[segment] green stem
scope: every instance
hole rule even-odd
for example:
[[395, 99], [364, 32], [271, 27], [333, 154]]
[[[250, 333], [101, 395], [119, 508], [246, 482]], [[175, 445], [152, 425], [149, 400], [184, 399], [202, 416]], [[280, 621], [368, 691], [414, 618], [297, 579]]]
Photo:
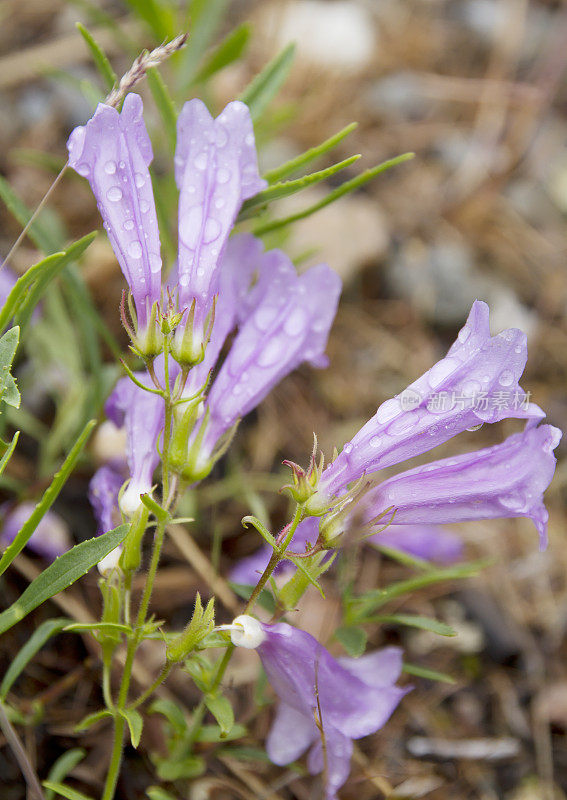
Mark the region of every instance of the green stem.
[[165, 681], [174, 665], [173, 662], [167, 662], [162, 669], [160, 673], [149, 688], [145, 691], [143, 693], [139, 698], [129, 705], [129, 710], [135, 709], [144, 703], [164, 681]]
[[171, 436], [171, 425], [172, 421], [173, 405], [171, 397], [171, 390], [169, 376], [169, 350], [167, 340], [164, 349], [164, 380], [165, 384], [164, 388], [165, 412], [163, 443], [162, 466], [162, 502], [165, 502], [169, 497], [169, 452]]

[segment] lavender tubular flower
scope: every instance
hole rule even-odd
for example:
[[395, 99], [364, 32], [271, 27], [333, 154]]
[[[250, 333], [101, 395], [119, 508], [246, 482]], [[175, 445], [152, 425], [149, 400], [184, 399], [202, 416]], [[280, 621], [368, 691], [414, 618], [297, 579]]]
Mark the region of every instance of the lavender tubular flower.
[[[67, 525], [59, 515], [52, 511], [47, 511], [40, 521], [36, 529], [27, 543], [27, 547], [34, 552], [47, 560], [53, 561], [72, 547], [71, 536]], [[0, 542], [4, 548], [11, 543], [35, 509], [35, 504], [31, 502], [23, 502], [14, 508], [5, 515], [2, 525]]]
[[548, 513], [543, 503], [543, 494], [553, 478], [556, 461], [553, 451], [561, 439], [561, 431], [549, 425], [542, 425], [508, 437], [503, 443], [476, 452], [440, 460], [402, 473], [381, 483], [365, 499], [366, 513], [370, 519], [392, 506], [397, 510], [391, 528], [393, 537], [397, 523], [450, 523], [484, 519], [527, 516], [532, 519], [539, 533], [541, 550], [547, 546], [547, 525]]
[[228, 355], [212, 387], [207, 400], [208, 417], [201, 452], [203, 462], [211, 458], [217, 442], [239, 419], [253, 409], [280, 380], [305, 360], [317, 366], [322, 365], [327, 338], [336, 311], [341, 285], [338, 275], [323, 264], [314, 267], [298, 278], [289, 259], [279, 251], [272, 251], [264, 256], [264, 264], [268, 264], [271, 277], [263, 295], [255, 310], [239, 330]]
[[385, 724], [402, 698], [409, 690], [394, 685], [402, 667], [401, 652], [398, 648], [389, 648], [355, 659], [345, 658], [335, 659], [312, 636], [285, 623], [271, 625], [263, 624], [246, 614], [234, 619], [232, 637], [233, 644], [257, 650], [270, 683], [280, 699], [281, 703], [267, 741], [267, 753], [273, 762], [282, 766], [298, 758], [310, 746], [308, 765], [311, 774], [322, 772], [325, 766], [320, 731], [315, 721], [319, 722], [325, 741], [327, 768], [325, 794], [327, 800], [332, 800], [349, 775], [352, 741], [375, 732]]
[[112, 530], [120, 522], [120, 514], [118, 504], [119, 493], [124, 481], [124, 476], [111, 465], [104, 465], [95, 472], [89, 484], [89, 500], [93, 509], [98, 525], [97, 533], [102, 534]]
[[459, 561], [463, 556], [463, 543], [457, 534], [436, 525], [416, 524], [391, 524], [387, 529], [366, 538], [367, 543], [375, 545], [382, 545], [437, 564], [448, 565]]
[[518, 384], [527, 359], [526, 336], [518, 329], [509, 329], [492, 338], [490, 334], [488, 305], [475, 300], [466, 324], [446, 356], [398, 396], [382, 404], [375, 415], [344, 447], [342, 452], [324, 472], [320, 489], [329, 496], [337, 493], [362, 476], [421, 454], [445, 442], [460, 432], [486, 422], [492, 423], [511, 417], [539, 420], [545, 415], [528, 397]]
[[136, 308], [139, 335], [142, 341], [147, 333], [152, 304], [159, 302], [161, 293], [161, 272], [160, 239], [151, 181], [148, 168], [152, 158], [152, 147], [143, 121], [141, 97], [130, 93], [125, 99], [121, 113], [109, 106], [99, 104], [94, 115], [85, 126], [76, 128], [68, 139], [69, 164], [81, 175], [87, 178], [97, 201], [110, 241], [133, 296]]
[[[176, 180], [180, 191], [179, 212], [179, 307], [190, 307], [194, 298], [196, 302], [192, 336], [195, 350], [203, 344], [206, 318], [212, 308], [213, 300], [219, 289], [219, 266], [229, 234], [243, 201], [257, 193], [268, 184], [259, 177], [252, 122], [247, 106], [237, 101], [229, 103], [217, 118], [213, 119], [202, 101], [194, 99], [185, 104], [178, 119], [178, 132], [175, 165]], [[183, 325], [179, 328], [178, 343], [181, 347]]]

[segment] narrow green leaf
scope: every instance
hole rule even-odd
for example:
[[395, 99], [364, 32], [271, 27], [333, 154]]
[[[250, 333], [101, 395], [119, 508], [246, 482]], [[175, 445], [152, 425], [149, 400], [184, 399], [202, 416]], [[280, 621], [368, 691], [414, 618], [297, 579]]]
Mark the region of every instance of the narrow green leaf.
[[70, 620], [66, 618], [56, 618], [44, 622], [34, 631], [32, 635], [19, 651], [10, 663], [0, 686], [0, 700], [4, 700], [16, 680], [26, 667], [31, 660], [44, 645], [48, 641], [50, 637], [60, 632], [65, 626], [69, 624]]
[[[287, 610], [294, 610], [311, 582], [299, 568], [291, 577], [281, 589], [278, 594], [278, 599], [281, 605]], [[335, 556], [329, 557], [328, 552], [320, 552], [308, 558], [303, 558], [300, 560], [313, 579], [314, 580], [318, 579], [333, 563]]]
[[335, 636], [343, 646], [348, 655], [354, 658], [360, 657], [365, 651], [367, 640], [367, 634], [362, 628], [354, 626], [345, 626], [338, 628], [335, 632]]
[[402, 672], [412, 675], [430, 680], [451, 684], [455, 684], [456, 680], [451, 676], [445, 673], [425, 668], [420, 666], [407, 663], [403, 663]]
[[152, 703], [149, 710], [150, 713], [159, 713], [163, 715], [171, 726], [175, 735], [180, 738], [185, 734], [188, 728], [188, 724], [182, 710], [177, 703], [163, 698], [159, 698]]
[[48, 781], [43, 782], [43, 787], [54, 792], [56, 796], [60, 796], [68, 800], [92, 800], [92, 798], [65, 785], [57, 782]]
[[177, 135], [177, 119], [178, 113], [170, 93], [157, 68], [153, 67], [146, 71], [147, 80], [154, 99], [154, 101], [162, 119], [171, 151], [175, 151]]
[[266, 207], [269, 203], [294, 194], [320, 182], [325, 180], [356, 162], [361, 155], [354, 155], [325, 169], [297, 179], [273, 184], [246, 201], [243, 205], [237, 221], [242, 221], [255, 215], [260, 207]]
[[178, 800], [174, 796], [157, 786], [153, 786], [146, 789], [146, 794], [150, 800]]
[[64, 167], [66, 163], [66, 159], [61, 156], [31, 148], [15, 148], [10, 151], [10, 156], [16, 163], [41, 169], [52, 174], [58, 174]]
[[[19, 437], [19, 430], [14, 435], [11, 441], [7, 446], [0, 460], [0, 474], [1, 476], [12, 455], [17, 444]], [[2, 442], [2, 446], [6, 446], [4, 442]]]
[[456, 580], [470, 577], [478, 574], [489, 562], [484, 560], [442, 569], [436, 569], [409, 579], [395, 583], [383, 590], [373, 590], [357, 598], [353, 598], [349, 610], [349, 616], [352, 621], [363, 620], [372, 611], [381, 607], [391, 600], [432, 585], [446, 581]]
[[431, 563], [418, 557], [397, 549], [379, 544], [378, 540], [373, 539], [369, 543], [376, 549], [385, 555], [398, 563], [415, 569], [421, 571], [429, 571], [436, 568]]
[[102, 80], [105, 91], [110, 92], [118, 80], [109, 60], [101, 47], [96, 41], [90, 32], [78, 21], [76, 26], [87, 45], [92, 55], [95, 64], [98, 70]]
[[52, 254], [28, 269], [17, 281], [7, 298], [5, 303], [0, 312], [0, 330], [6, 327], [11, 319], [17, 316], [20, 323], [25, 324], [29, 319], [49, 283], [67, 264], [78, 259], [95, 238], [97, 232], [93, 232], [69, 246], [65, 251]]
[[134, 749], [138, 749], [143, 728], [143, 717], [136, 709], [125, 709], [120, 711], [120, 713], [125, 719], [128, 725], [130, 735], [131, 743]]
[[[65, 779], [70, 772], [75, 768], [86, 755], [86, 751], [81, 748], [72, 748], [61, 755], [53, 764], [48, 774], [47, 782], [53, 784], [58, 784]], [[56, 795], [54, 789], [47, 789], [45, 792], [45, 800], [54, 800]]]
[[174, 38], [176, 30], [176, 24], [172, 9], [167, 7], [164, 3], [157, 0], [126, 0], [126, 2], [138, 17], [146, 23], [153, 33], [158, 41]]
[[267, 171], [263, 176], [270, 184], [275, 183], [295, 173], [310, 163], [324, 155], [336, 146], [353, 131], [357, 128], [358, 123], [353, 122], [328, 139], [274, 169]]
[[253, 80], [241, 95], [239, 99], [248, 106], [253, 120], [257, 120], [262, 114], [265, 109], [274, 98], [289, 74], [295, 56], [295, 45], [292, 43], [286, 47], [272, 60], [264, 68]]
[[200, 60], [213, 38], [223, 18], [229, 0], [192, 0], [188, 10], [187, 20], [184, 27], [190, 31], [190, 35], [187, 45], [178, 57], [181, 63], [179, 74], [183, 76], [183, 80], [181, 88], [184, 95], [193, 82]]
[[292, 223], [305, 218], [365, 184], [380, 174], [397, 165], [409, 160], [414, 157], [414, 153], [406, 153], [367, 170], [356, 177], [344, 183], [326, 195], [323, 199], [301, 211], [282, 219], [275, 220], [261, 224], [254, 229], [253, 233], [258, 236], [286, 226]]
[[[274, 614], [276, 607], [276, 603], [272, 594], [266, 587], [260, 593], [257, 603], [269, 613]], [[228, 581], [229, 585], [233, 592], [246, 601], [249, 599], [255, 586], [244, 584], [238, 584]]]
[[228, 733], [223, 734], [218, 725], [202, 725], [199, 730], [195, 738], [195, 741], [207, 743], [215, 743], [221, 741], [226, 742], [242, 738], [247, 732], [246, 728], [242, 725], [236, 723]]
[[0, 635], [22, 619], [33, 610], [51, 597], [67, 588], [86, 573], [89, 569], [97, 564], [123, 541], [129, 528], [127, 523], [105, 534], [83, 542], [77, 545], [61, 556], [41, 573], [25, 590], [18, 600], [0, 615]]
[[92, 713], [83, 718], [80, 722], [76, 724], [74, 730], [77, 732], [81, 732], [88, 729], [101, 720], [112, 717], [112, 712], [108, 709], [104, 709], [97, 712]]
[[[46, 254], [53, 253], [59, 249], [59, 242], [57, 234], [51, 230], [49, 224], [47, 223], [45, 213], [41, 213], [33, 222], [28, 232], [28, 236], [35, 245]], [[10, 212], [21, 225], [26, 226], [32, 214], [23, 202], [14, 191], [6, 179], [0, 176], [0, 197], [7, 207]]]
[[227, 698], [221, 695], [206, 695], [205, 700], [206, 705], [217, 721], [221, 730], [221, 738], [224, 738], [232, 729], [234, 725], [234, 713], [231, 705]]
[[0, 559], [0, 576], [24, 547], [33, 534], [42, 518], [53, 504], [74, 468], [96, 422], [92, 420], [87, 423], [64, 462], [60, 469], [55, 475], [50, 485], [44, 493], [42, 498], [13, 540], [8, 546]]
[[251, 34], [251, 27], [249, 23], [243, 23], [228, 34], [213, 51], [209, 54], [193, 79], [193, 83], [202, 83], [208, 80], [215, 74], [228, 65], [239, 59], [245, 51]]
[[182, 779], [192, 779], [201, 775], [205, 772], [206, 766], [204, 759], [199, 756], [186, 756], [186, 757], [172, 761], [165, 759], [156, 759], [156, 771], [159, 778], [165, 781], [174, 781]]
[[447, 624], [434, 619], [417, 615], [401, 614], [394, 614], [383, 616], [374, 616], [364, 620], [367, 622], [390, 623], [413, 627], [429, 631], [442, 636], [451, 637], [456, 636], [457, 632]]
[[105, 632], [113, 632], [117, 631], [127, 633], [131, 633], [132, 629], [130, 626], [118, 623], [106, 622], [96, 622], [94, 623], [75, 623], [67, 624], [63, 631], [68, 632], [100, 631]]

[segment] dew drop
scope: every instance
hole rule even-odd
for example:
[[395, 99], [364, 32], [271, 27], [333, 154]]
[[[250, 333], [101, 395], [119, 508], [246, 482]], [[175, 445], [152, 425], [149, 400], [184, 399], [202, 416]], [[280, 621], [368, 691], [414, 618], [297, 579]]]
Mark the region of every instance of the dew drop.
[[143, 199], [141, 199], [139, 204], [141, 212], [143, 213], [147, 213], [150, 209], [150, 205], [148, 201]]
[[219, 223], [215, 218], [209, 217], [206, 221], [203, 236], [203, 241], [206, 245], [216, 240], [219, 236], [221, 231], [221, 227]]
[[257, 328], [261, 331], [266, 331], [274, 321], [277, 315], [277, 308], [270, 306], [261, 306], [257, 311], [254, 317], [254, 322]]
[[352, 452], [353, 448], [353, 445], [349, 442], [348, 442], [344, 445], [343, 450], [343, 452], [347, 455], [348, 455]]
[[144, 175], [140, 173], [136, 173], [135, 176], [135, 183], [136, 187], [141, 188], [145, 185], [146, 181], [146, 179]]
[[204, 277], [205, 273], [205, 269], [202, 267], [198, 267], [196, 271], [197, 276], [200, 277]]
[[116, 186], [112, 186], [107, 192], [106, 196], [108, 200], [112, 202], [116, 202], [122, 199], [123, 193], [121, 189]]
[[217, 180], [219, 184], [224, 184], [228, 182], [230, 178], [230, 171], [225, 168], [220, 168], [217, 172]]
[[381, 437], [377, 435], [371, 438], [369, 443], [371, 448], [377, 448], [381, 446], [382, 442], [382, 437]]
[[510, 370], [504, 370], [499, 377], [499, 381], [502, 386], [511, 386], [514, 381], [514, 373]]
[[105, 163], [104, 170], [108, 175], [112, 175], [116, 173], [117, 167], [116, 162], [115, 162], [111, 160]]
[[264, 367], [272, 366], [279, 361], [285, 350], [286, 345], [286, 341], [281, 339], [271, 339], [266, 346], [260, 353], [258, 359], [258, 365]]
[[500, 502], [502, 506], [507, 509], [515, 512], [521, 511], [525, 508], [526, 504], [526, 500], [524, 496], [521, 492], [511, 493], [511, 494], [500, 497]]
[[223, 208], [225, 204], [225, 202], [224, 198], [220, 197], [214, 201], [215, 208], [219, 210]]
[[208, 162], [207, 152], [203, 151], [195, 158], [194, 163], [195, 167], [200, 170], [205, 170], [207, 166]]
[[465, 429], [470, 432], [474, 432], [478, 430], [482, 427], [484, 423], [482, 422], [474, 426], [469, 427]]
[[296, 308], [285, 321], [284, 326], [284, 332], [290, 336], [297, 336], [302, 333], [305, 328], [305, 320], [306, 322], [305, 312], [300, 308]]
[[162, 261], [159, 255], [154, 253], [150, 253], [149, 257], [150, 269], [152, 273], [160, 272], [162, 265]]
[[222, 126], [218, 125], [216, 129], [215, 142], [217, 147], [222, 148], [227, 144], [228, 140], [228, 135], [226, 131]]
[[386, 401], [378, 407], [376, 414], [376, 418], [378, 422], [383, 424], [394, 418], [400, 412], [400, 406], [398, 402], [395, 398]]
[[133, 258], [141, 258], [142, 254], [142, 248], [141, 243], [137, 240], [133, 240], [128, 246], [128, 251], [129, 255]]
[[180, 235], [183, 242], [190, 250], [195, 250], [197, 246], [200, 237], [203, 218], [203, 210], [201, 206], [193, 206], [184, 216], [181, 221], [180, 228]]
[[245, 144], [249, 146], [253, 146], [255, 143], [254, 134], [250, 133], [246, 135], [245, 140]]
[[78, 164], [76, 168], [77, 173], [84, 177], [89, 175], [91, 170], [90, 171], [90, 166], [87, 162], [83, 162], [79, 164]]
[[435, 387], [442, 383], [459, 365], [459, 362], [453, 358], [447, 357], [436, 363], [429, 371], [428, 376], [428, 380], [431, 387]]
[[128, 219], [124, 221], [123, 226], [124, 230], [129, 231], [131, 231], [134, 227], [134, 222], [132, 219]]

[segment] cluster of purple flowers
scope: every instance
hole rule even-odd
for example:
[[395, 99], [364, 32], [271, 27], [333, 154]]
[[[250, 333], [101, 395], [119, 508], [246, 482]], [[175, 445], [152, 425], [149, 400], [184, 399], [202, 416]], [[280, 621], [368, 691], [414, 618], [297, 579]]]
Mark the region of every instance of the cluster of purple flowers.
[[[174, 297], [176, 318], [168, 377], [172, 387], [180, 372], [186, 381], [175, 424], [191, 409], [191, 424], [177, 470], [185, 482], [194, 483], [207, 475], [239, 420], [256, 406], [277, 382], [304, 361], [323, 367], [326, 343], [340, 293], [340, 278], [323, 263], [299, 275], [286, 255], [277, 249], [266, 253], [260, 241], [245, 233], [228, 238], [242, 203], [266, 186], [259, 175], [251, 120], [246, 105], [233, 101], [215, 120], [198, 99], [186, 103], [179, 117], [175, 173], [179, 193], [179, 256], [164, 291], [158, 227], [149, 171], [152, 154], [139, 96], [127, 95], [121, 112], [101, 104], [87, 125], [75, 130], [69, 140], [70, 164], [89, 181], [134, 302], [133, 342], [151, 367], [135, 377], [150, 389], [153, 374], [165, 382], [161, 320], [170, 306], [163, 291]], [[542, 496], [552, 477], [560, 431], [540, 423], [544, 415], [518, 384], [527, 359], [526, 336], [514, 328], [491, 337], [487, 305], [477, 301], [449, 354], [396, 398], [386, 401], [324, 470], [314, 467], [303, 520], [294, 536], [294, 551], [317, 540], [332, 548], [346, 529], [391, 526], [377, 540], [432, 560], [451, 561], [460, 556], [460, 541], [436, 525], [500, 517], [530, 516], [539, 531], [541, 547], [545, 546], [547, 514]], [[277, 764], [289, 763], [310, 747], [309, 768], [314, 773], [325, 770], [329, 799], [347, 778], [353, 740], [381, 728], [407, 690], [394, 686], [401, 669], [401, 652], [392, 648], [357, 659], [334, 659], [314, 638], [286, 624], [263, 625], [247, 615], [234, 621], [233, 643], [256, 648], [281, 704], [268, 740], [268, 754]], [[127, 433], [127, 465], [105, 465], [94, 476], [90, 492], [102, 532], [114, 526], [120, 513], [132, 516], [140, 505], [140, 495], [152, 490], [154, 472], [160, 461], [158, 446], [164, 427], [164, 398], [122, 378], [106, 404], [107, 416]], [[524, 430], [493, 447], [419, 466], [377, 483], [376, 473], [429, 451], [463, 431], [512, 417], [527, 421]], [[269, 549], [236, 569], [233, 578], [252, 584], [269, 559]], [[478, 397], [494, 397], [503, 390], [515, 403], [478, 403]], [[223, 346], [234, 331], [231, 347], [222, 361]], [[117, 502], [125, 477], [129, 483]], [[211, 371], [215, 377], [205, 393]]]

